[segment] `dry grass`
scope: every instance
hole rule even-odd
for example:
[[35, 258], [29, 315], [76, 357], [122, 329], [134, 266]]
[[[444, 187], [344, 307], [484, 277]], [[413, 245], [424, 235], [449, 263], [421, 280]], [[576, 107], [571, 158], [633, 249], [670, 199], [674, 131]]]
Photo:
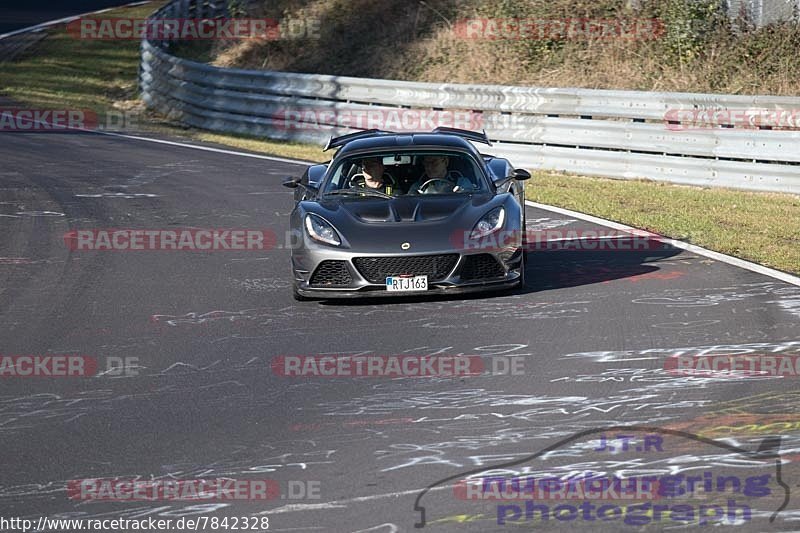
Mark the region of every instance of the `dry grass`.
[[[800, 27], [788, 23], [755, 31], [740, 20], [735, 26], [718, 13], [683, 13], [679, 0], [644, 0], [640, 11], [631, 11], [624, 0], [429, 0], [423, 3], [403, 0], [300, 0], [290, 3], [269, 1], [262, 14], [276, 18], [317, 18], [323, 23], [318, 38], [275, 41], [246, 41], [216, 49], [211, 53], [217, 65], [338, 75], [441, 82], [488, 83], [519, 85], [750, 94], [800, 95]], [[450, 27], [455, 21], [476, 17], [557, 19], [562, 18], [659, 18], [668, 30], [661, 38], [652, 40], [609, 39], [535, 40], [481, 40], [460, 38]], [[679, 34], [683, 23], [694, 25], [689, 37]], [[719, 0], [694, 0], [711, 5]]]
[[230, 146], [238, 149], [269, 154], [274, 156], [312, 162], [328, 162], [332, 156], [332, 152], [322, 152], [322, 146], [280, 141], [274, 141], [267, 139], [257, 139], [245, 136], [204, 132], [197, 131], [191, 136], [196, 140]]
[[[62, 25], [46, 31], [48, 37], [12, 62], [0, 63], [0, 93], [16, 101], [24, 103], [32, 107], [53, 108], [92, 109], [102, 116], [108, 109], [133, 110], [142, 111], [142, 106], [138, 99], [138, 89], [139, 43], [133, 40], [119, 41], [96, 41], [80, 40], [67, 33]], [[158, 2], [148, 5], [115, 10], [98, 16], [98, 18], [125, 17], [138, 18], [146, 16], [158, 7]]]

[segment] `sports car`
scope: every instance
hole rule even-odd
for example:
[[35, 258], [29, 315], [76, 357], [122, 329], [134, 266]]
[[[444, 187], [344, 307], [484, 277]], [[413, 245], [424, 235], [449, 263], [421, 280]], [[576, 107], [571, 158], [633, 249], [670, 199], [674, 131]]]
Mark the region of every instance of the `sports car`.
[[310, 166], [301, 177], [289, 177], [283, 185], [295, 189], [295, 206], [290, 216], [291, 264], [295, 299], [435, 294], [508, 289], [525, 285], [525, 237], [524, 180], [531, 178], [528, 171], [514, 168], [508, 160], [481, 153], [472, 143], [491, 144], [485, 133], [439, 127], [428, 133], [403, 133], [369, 130], [332, 138], [324, 149], [338, 149], [330, 162]]

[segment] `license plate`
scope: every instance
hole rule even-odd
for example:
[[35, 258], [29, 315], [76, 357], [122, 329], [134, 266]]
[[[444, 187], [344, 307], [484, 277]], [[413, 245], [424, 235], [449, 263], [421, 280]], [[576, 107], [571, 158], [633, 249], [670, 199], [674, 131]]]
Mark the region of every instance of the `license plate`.
[[387, 291], [407, 292], [414, 291], [424, 291], [428, 289], [428, 281], [427, 276], [423, 275], [424, 276], [403, 277], [395, 276], [386, 278], [386, 287]]

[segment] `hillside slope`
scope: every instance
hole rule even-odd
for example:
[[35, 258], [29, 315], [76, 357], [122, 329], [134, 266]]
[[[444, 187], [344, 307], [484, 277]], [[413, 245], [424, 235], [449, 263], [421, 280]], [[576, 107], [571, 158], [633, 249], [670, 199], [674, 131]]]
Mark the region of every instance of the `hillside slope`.
[[[288, 21], [319, 22], [321, 28], [308, 38], [269, 40], [252, 40], [220, 44], [209, 53], [216, 65], [300, 72], [440, 82], [496, 83], [518, 85], [792, 95], [800, 94], [800, 26], [789, 23], [756, 29], [741, 17], [733, 21], [724, 11], [722, 0], [637, 0], [635, 10], [630, 0], [429, 0], [414, 2], [402, 0], [269, 0], [252, 14]], [[595, 37], [573, 33], [564, 39], [550, 29], [518, 39], [500, 39], [465, 37], [463, 21], [524, 19], [538, 25], [545, 21], [608, 20], [630, 25], [656, 19], [660, 31], [640, 37]], [[478, 37], [497, 37], [487, 24]]]

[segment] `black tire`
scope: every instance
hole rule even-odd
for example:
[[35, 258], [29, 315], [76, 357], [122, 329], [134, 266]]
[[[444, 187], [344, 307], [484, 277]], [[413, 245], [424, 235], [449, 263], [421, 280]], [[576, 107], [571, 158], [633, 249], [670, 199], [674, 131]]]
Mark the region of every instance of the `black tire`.
[[526, 276], [525, 269], [526, 271], [528, 249], [527, 236], [527, 220], [524, 202], [522, 206], [523, 211], [522, 234], [521, 244], [522, 248], [521, 253], [521, 262], [520, 271], [519, 288], [524, 290], [526, 286]]

